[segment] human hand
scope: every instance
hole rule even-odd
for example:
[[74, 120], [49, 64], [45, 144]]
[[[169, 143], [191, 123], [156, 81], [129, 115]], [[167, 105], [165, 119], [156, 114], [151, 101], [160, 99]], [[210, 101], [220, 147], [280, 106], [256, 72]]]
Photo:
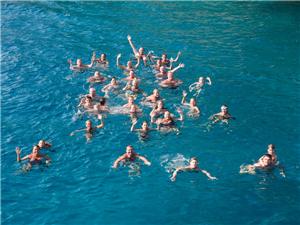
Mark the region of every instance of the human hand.
[[184, 68], [185, 65], [182, 63], [181, 63], [178, 65], [182, 68]]
[[184, 90], [182, 93], [183, 97], [186, 97], [187, 96], [187, 92]]
[[127, 38], [130, 42], [131, 39], [131, 36], [129, 35], [128, 34]]
[[21, 151], [19, 147], [16, 147], [16, 151], [15, 149], [17, 155], [20, 155]]
[[117, 56], [117, 58], [120, 58], [121, 57], [121, 53], [120, 52]]

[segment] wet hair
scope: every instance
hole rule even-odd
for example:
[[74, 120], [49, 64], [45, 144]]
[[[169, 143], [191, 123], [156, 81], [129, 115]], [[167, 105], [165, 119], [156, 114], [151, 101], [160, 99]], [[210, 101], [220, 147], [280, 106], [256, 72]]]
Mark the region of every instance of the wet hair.
[[92, 97], [88, 95], [87, 97], [86, 95], [86, 99], [88, 99], [92, 101]]
[[103, 98], [101, 98], [99, 103], [100, 103], [101, 106], [104, 106], [106, 102], [106, 100], [103, 96]]
[[269, 148], [275, 149], [275, 145], [273, 144], [269, 144], [268, 147]]
[[273, 157], [269, 154], [265, 154], [261, 157], [268, 157], [271, 161], [272, 158]]
[[194, 160], [198, 162], [198, 161], [197, 157], [193, 157], [188, 161], [192, 162], [190, 161]]

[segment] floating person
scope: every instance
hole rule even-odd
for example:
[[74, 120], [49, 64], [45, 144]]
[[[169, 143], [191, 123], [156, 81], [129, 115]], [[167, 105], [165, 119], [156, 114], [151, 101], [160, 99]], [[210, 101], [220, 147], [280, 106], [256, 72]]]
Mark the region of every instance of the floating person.
[[96, 56], [96, 52], [93, 52], [93, 55], [92, 60], [95, 60], [93, 61], [99, 64], [107, 66], [109, 63], [108, 61], [105, 53], [102, 53], [98, 59]]
[[158, 102], [160, 100], [161, 100], [160, 94], [158, 90], [159, 89], [154, 89], [151, 95], [147, 96], [144, 101], [145, 102], [153, 103], [154, 104]]
[[119, 89], [119, 85], [115, 77], [113, 77], [110, 82], [110, 83], [104, 86], [101, 90], [101, 91], [105, 93], [105, 96], [103, 96], [107, 98], [109, 97], [109, 93], [112, 92], [114, 92], [118, 90]]
[[137, 78], [135, 78], [131, 81], [127, 82], [126, 86], [121, 90], [125, 91], [125, 95], [128, 99], [129, 96], [135, 97], [133, 98], [136, 99], [139, 93], [140, 94], [144, 94], [142, 95], [146, 96], [146, 94], [143, 90], [139, 88], [139, 83]]
[[140, 129], [136, 129], [135, 126], [136, 125], [138, 121], [136, 120], [132, 125], [130, 130], [132, 131], [130, 132], [138, 132], [140, 137], [143, 139], [149, 138], [148, 137], [148, 133], [151, 131], [157, 130], [157, 127], [156, 129], [152, 128], [149, 127], [147, 121], [143, 121], [142, 125]]
[[271, 155], [271, 161], [273, 165], [279, 168], [280, 173], [284, 178], [285, 176], [285, 172], [284, 168], [280, 163], [277, 158], [277, 155], [275, 150], [275, 146], [274, 144], [270, 144], [268, 145], [267, 154]]
[[[44, 154], [39, 154], [40, 148], [38, 145], [34, 145], [36, 146], [33, 146], [32, 153], [21, 158], [21, 151], [19, 147], [16, 147], [17, 161], [18, 162], [20, 162], [24, 160], [29, 160], [28, 164], [24, 167], [23, 168], [24, 171], [29, 171], [32, 167], [32, 166], [36, 164], [40, 164], [44, 162], [47, 164], [48, 164], [51, 162], [51, 158], [48, 155]], [[45, 162], [44, 160], [45, 158]]]
[[132, 69], [129, 73], [129, 77], [128, 75], [125, 79], [124, 77], [123, 80], [128, 81], [133, 81], [134, 79], [138, 79], [135, 74], [133, 70]]
[[164, 107], [164, 104], [162, 100], [158, 100], [156, 104], [154, 106], [151, 112], [150, 113], [151, 123], [154, 123], [157, 117], [163, 114], [167, 111], [167, 108]]
[[[160, 60], [161, 58], [161, 65], [169, 67], [171, 67], [171, 65], [173, 62], [177, 62], [181, 54], [180, 50], [177, 54], [176, 58], [174, 60], [171, 56], [170, 61], [168, 58], [166, 53], [164, 53], [162, 54]], [[159, 56], [150, 55], [152, 56], [149, 56], [153, 59], [151, 60], [159, 58]]]
[[189, 113], [187, 114], [190, 116], [198, 116], [200, 114], [200, 110], [197, 106], [196, 104], [196, 100], [193, 98], [191, 98], [189, 103], [186, 103], [187, 92], [185, 91], [183, 91], [183, 97], [181, 103], [184, 105], [189, 107], [190, 109]]
[[217, 113], [218, 114], [213, 114], [210, 118], [210, 120], [213, 120], [213, 123], [216, 123], [220, 121], [224, 123], [228, 124], [230, 118], [231, 119], [235, 119], [235, 117], [233, 117], [229, 114], [228, 109], [228, 107], [226, 105], [222, 105], [221, 108], [221, 112]]
[[94, 75], [88, 78], [87, 81], [87, 82], [92, 83], [102, 83], [107, 79], [101, 75], [99, 71], [95, 71]]
[[175, 80], [174, 77], [174, 72], [180, 68], [183, 68], [184, 66], [184, 64], [179, 64], [179, 66], [175, 68], [173, 69], [175, 70], [168, 71], [167, 75], [167, 79], [164, 80], [159, 83], [160, 86], [166, 88], [175, 88], [179, 86], [179, 85], [183, 83], [182, 82], [181, 80]]
[[145, 66], [147, 66], [147, 64], [148, 56], [145, 54], [144, 49], [143, 47], [140, 47], [139, 50], [136, 49], [132, 41], [132, 39], [130, 35], [128, 35], [127, 38], [130, 45], [134, 54], [135, 58], [139, 61], [139, 60], [143, 60]]
[[117, 168], [121, 161], [125, 166], [125, 164], [134, 162], [135, 161], [138, 159], [144, 162], [144, 164], [150, 166], [151, 164], [145, 157], [138, 154], [134, 152], [133, 146], [129, 145], [126, 147], [126, 153], [122, 155], [114, 162], [112, 167], [115, 168]]
[[132, 61], [127, 61], [127, 62], [126, 66], [120, 64], [119, 59], [120, 61], [121, 55], [122, 54], [118, 54], [117, 57], [117, 61], [116, 59], [117, 65], [118, 67], [128, 73], [129, 72], [133, 70], [137, 69], [140, 63], [140, 60], [138, 59], [136, 64], [137, 65], [133, 66]]
[[195, 91], [195, 92], [194, 96], [198, 96], [202, 90], [205, 84], [207, 83], [208, 85], [212, 85], [211, 78], [209, 77], [203, 78], [205, 77], [199, 77], [199, 78], [198, 82], [196, 82], [190, 85], [189, 87], [189, 91], [191, 92]]
[[83, 64], [81, 59], [78, 59], [76, 60], [76, 64], [72, 64], [72, 63], [71, 59], [68, 60], [69, 66], [70, 64], [70, 69], [76, 71], [80, 71], [90, 68], [92, 68], [94, 64], [94, 60], [93, 57], [90, 64]]
[[129, 96], [127, 99], [128, 102], [121, 107], [125, 108], [130, 109], [132, 105], [136, 105], [134, 103], [134, 97], [133, 96]]
[[255, 170], [257, 169], [266, 170], [272, 170], [270, 169], [274, 168], [274, 164], [272, 162], [272, 156], [269, 154], [264, 154], [255, 164], [245, 165], [240, 166], [240, 173], [244, 173], [255, 174]]
[[37, 145], [38, 145], [40, 149], [47, 148], [48, 148], [52, 147], [52, 143], [51, 145], [50, 143], [45, 141], [45, 139], [44, 141], [43, 139], [39, 141]]
[[89, 89], [89, 94], [86, 95], [87, 98], [88, 96], [92, 98], [92, 101], [96, 101], [96, 102], [100, 101], [103, 97], [100, 96], [96, 94], [96, 89], [92, 87], [90, 88]]
[[183, 121], [184, 119], [182, 110], [179, 107], [177, 110], [178, 114], [179, 112], [180, 117], [178, 118], [173, 116], [169, 111], [165, 111], [164, 116], [163, 118], [159, 118], [154, 122], [157, 124], [157, 128], [158, 130], [167, 131], [174, 131], [178, 132], [179, 131], [176, 125], [176, 121]]
[[175, 181], [177, 176], [178, 172], [201, 172], [207, 176], [210, 180], [216, 180], [217, 178], [211, 175], [209, 172], [198, 167], [198, 159], [196, 157], [192, 157], [190, 160], [189, 164], [188, 166], [176, 168], [176, 169], [173, 173], [171, 179], [173, 181]]
[[83, 99], [82, 97], [78, 106], [79, 107], [81, 107], [88, 110], [91, 109], [93, 109], [94, 106], [92, 101], [92, 97], [88, 96], [84, 96]]
[[167, 77], [167, 71], [166, 66], [160, 66], [159, 71], [159, 72], [155, 74], [156, 78], [160, 78], [161, 79]]
[[85, 135], [87, 140], [89, 141], [92, 137], [95, 131], [104, 127], [103, 117], [100, 113], [98, 116], [98, 120], [99, 119], [101, 123], [98, 125], [94, 127], [93, 128], [92, 122], [91, 120], [87, 120], [85, 123], [85, 126], [87, 127], [80, 129], [76, 130], [70, 133], [70, 136], [74, 136], [74, 134], [78, 132], [85, 131], [86, 133]]

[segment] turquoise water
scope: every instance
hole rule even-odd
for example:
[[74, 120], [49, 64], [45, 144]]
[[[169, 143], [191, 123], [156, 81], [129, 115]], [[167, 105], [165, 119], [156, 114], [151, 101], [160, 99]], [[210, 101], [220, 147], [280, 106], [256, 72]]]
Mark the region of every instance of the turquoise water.
[[[87, 2], [83, 3], [45, 2], [10, 3], [1, 1], [1, 106], [2, 224], [273, 224], [299, 224], [299, 194], [300, 100], [299, 96], [300, 76], [300, 3], [249, 2], [214, 2]], [[181, 59], [187, 66], [175, 75], [185, 82], [178, 90], [162, 90], [162, 96], [169, 100], [168, 107], [174, 111], [174, 104], [179, 104], [182, 90], [195, 81], [200, 74], [211, 76], [213, 85], [205, 90], [197, 100], [203, 115], [198, 119], [187, 118], [180, 126], [181, 135], [152, 133], [148, 141], [141, 142], [137, 135], [129, 132], [130, 124], [128, 117], [118, 115], [108, 116], [105, 120], [105, 127], [88, 144], [83, 135], [69, 136], [70, 132], [83, 126], [86, 118], [75, 118], [80, 95], [88, 92], [87, 78], [94, 70], [74, 74], [68, 69], [67, 58], [82, 58], [84, 62], [89, 61], [92, 51], [105, 52], [111, 63], [110, 68], [102, 73], [119, 77], [125, 76], [115, 66], [115, 56], [122, 52], [122, 63], [129, 57], [131, 50], [126, 39], [127, 34], [131, 34], [135, 44], [158, 53], [167, 52], [173, 58], [180, 49], [183, 53]], [[52, 141], [53, 147], [49, 154], [53, 160], [51, 167], [37, 167], [28, 173], [22, 174], [13, 149], [19, 145], [25, 154], [29, 153], [32, 145], [42, 138]], [[264, 153], [269, 143], [275, 143], [279, 159], [286, 168], [287, 178], [281, 178], [277, 171], [273, 175], [260, 173], [255, 176], [239, 174], [239, 166], [244, 163], [250, 163]], [[197, 155], [202, 167], [218, 177], [218, 181], [209, 181], [203, 176], [192, 174], [180, 174], [176, 182], [170, 182], [167, 169], [172, 159], [188, 158]], [[112, 162], [124, 152], [127, 144], [132, 144], [139, 153], [146, 156], [152, 163], [151, 167], [142, 167], [140, 176], [130, 175], [125, 167], [115, 171], [111, 169]], [[230, 107], [230, 111], [237, 119], [228, 125], [217, 125], [208, 130], [206, 124], [209, 116], [217, 111], [224, 102]], [[150, 70], [141, 66], [136, 74], [143, 79], [141, 86], [148, 94], [157, 84]], [[126, 102], [117, 97], [110, 104], [120, 105]]]

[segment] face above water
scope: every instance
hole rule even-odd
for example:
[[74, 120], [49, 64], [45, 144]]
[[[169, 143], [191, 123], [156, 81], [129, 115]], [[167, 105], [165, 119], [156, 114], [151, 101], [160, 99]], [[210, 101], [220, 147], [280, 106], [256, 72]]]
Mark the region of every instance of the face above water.
[[126, 156], [129, 158], [131, 158], [133, 154], [133, 148], [130, 146], [129, 145], [126, 149]]
[[92, 124], [90, 120], [88, 120], [87, 122], [86, 120], [85, 126], [86, 124], [86, 128], [91, 128], [92, 126]]
[[80, 66], [78, 67], [82, 66], [82, 60], [81, 59], [77, 59], [76, 64], [77, 62], [77, 66]]
[[262, 158], [262, 166], [266, 166], [270, 165], [271, 161], [272, 160], [268, 157], [266, 156]]
[[198, 161], [194, 159], [190, 161], [190, 167], [194, 169], [198, 167]]

